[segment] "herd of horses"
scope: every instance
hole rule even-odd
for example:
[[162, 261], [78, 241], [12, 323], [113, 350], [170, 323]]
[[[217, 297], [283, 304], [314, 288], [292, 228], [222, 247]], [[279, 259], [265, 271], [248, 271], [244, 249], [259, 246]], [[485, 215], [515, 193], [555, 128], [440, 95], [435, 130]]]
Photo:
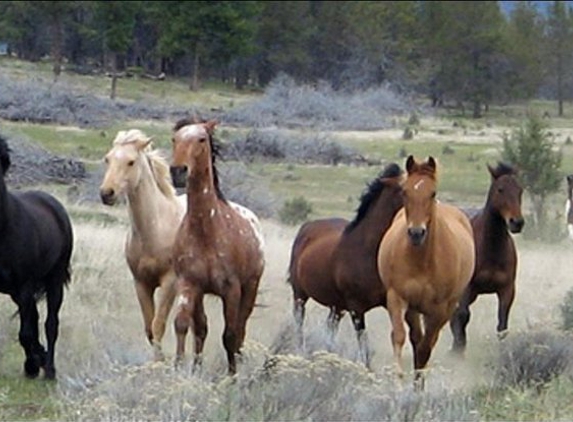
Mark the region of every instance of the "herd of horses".
[[[292, 244], [288, 275], [293, 294], [293, 312], [299, 345], [304, 348], [303, 322], [308, 298], [330, 308], [326, 326], [333, 337], [341, 319], [348, 311], [355, 329], [361, 359], [368, 368], [371, 364], [364, 314], [376, 307], [386, 307], [392, 325], [391, 339], [398, 375], [402, 375], [402, 350], [408, 333], [413, 352], [415, 379], [423, 385], [424, 372], [442, 328], [449, 323], [454, 338], [452, 350], [463, 355], [466, 345], [466, 327], [470, 318], [470, 306], [480, 294], [496, 293], [499, 303], [497, 333], [501, 336], [507, 331], [509, 313], [515, 294], [517, 255], [511, 233], [519, 233], [525, 225], [521, 210], [522, 191], [515, 168], [503, 163], [488, 168], [492, 180], [484, 207], [473, 214], [438, 200], [438, 166], [433, 156], [421, 162], [409, 155], [403, 171], [397, 163], [388, 164], [366, 188], [353, 220], [330, 218], [303, 223]], [[176, 365], [184, 359], [187, 333], [191, 330], [194, 340], [193, 368], [200, 366], [208, 325], [202, 299], [209, 293], [222, 299], [225, 325], [222, 338], [230, 375], [237, 371], [236, 359], [245, 340], [247, 322], [253, 310], [265, 264], [263, 231], [256, 215], [247, 208], [227, 200], [220, 189], [216, 163], [220, 146], [214, 135], [217, 122], [183, 118], [173, 127], [171, 163], [152, 147], [150, 138], [138, 129], [119, 131], [104, 159], [107, 169], [99, 190], [102, 203], [112, 206], [125, 197], [130, 223], [125, 246], [125, 258], [132, 275], [143, 318], [145, 333], [157, 360], [164, 359], [162, 343], [170, 310], [176, 305], [174, 328], [176, 339]], [[73, 240], [72, 225], [64, 208], [53, 196], [37, 191], [9, 193], [3, 178], [10, 164], [8, 144], [0, 137], [0, 292], [9, 294], [18, 307], [20, 318], [19, 340], [26, 353], [25, 374], [35, 378], [43, 368], [46, 378], [55, 378], [54, 349], [58, 333], [58, 312], [62, 302], [64, 286], [69, 282]], [[45, 296], [48, 310], [46, 321], [47, 352], [39, 341], [37, 300]], [[186, 194], [176, 195], [177, 187], [185, 188]], [[156, 304], [154, 299], [157, 288], [161, 291]], [[570, 197], [573, 181], [568, 178]]]

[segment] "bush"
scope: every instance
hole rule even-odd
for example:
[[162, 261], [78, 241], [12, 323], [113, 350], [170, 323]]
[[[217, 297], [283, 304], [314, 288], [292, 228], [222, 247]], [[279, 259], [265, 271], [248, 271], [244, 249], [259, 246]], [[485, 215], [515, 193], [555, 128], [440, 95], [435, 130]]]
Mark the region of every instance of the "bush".
[[285, 224], [294, 225], [303, 222], [307, 220], [309, 215], [312, 211], [312, 205], [303, 197], [299, 196], [285, 202], [283, 206], [279, 212], [279, 217], [281, 222]]
[[565, 372], [571, 362], [571, 355], [573, 351], [573, 344], [570, 338], [562, 334], [548, 331], [538, 331], [519, 335], [515, 337], [506, 339], [501, 344], [500, 353], [494, 367], [494, 374], [496, 382], [502, 386], [517, 387], [540, 387], [548, 383], [554, 378]]
[[569, 331], [573, 330], [573, 289], [569, 289], [566, 294], [564, 299], [560, 306], [561, 315], [562, 321], [562, 330]]

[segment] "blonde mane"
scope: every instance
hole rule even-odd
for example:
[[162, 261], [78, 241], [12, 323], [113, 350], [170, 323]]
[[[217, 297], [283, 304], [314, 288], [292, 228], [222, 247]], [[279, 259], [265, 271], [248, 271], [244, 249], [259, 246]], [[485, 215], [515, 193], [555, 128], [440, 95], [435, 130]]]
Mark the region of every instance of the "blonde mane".
[[[168, 198], [176, 198], [176, 193], [175, 188], [173, 187], [168, 163], [166, 159], [159, 150], [154, 150], [150, 142], [141, 151], [147, 158], [151, 168], [153, 176], [161, 192]], [[127, 131], [119, 131], [113, 142], [113, 145], [125, 145], [149, 142], [152, 138], [147, 136], [145, 133], [138, 129], [131, 129]]]

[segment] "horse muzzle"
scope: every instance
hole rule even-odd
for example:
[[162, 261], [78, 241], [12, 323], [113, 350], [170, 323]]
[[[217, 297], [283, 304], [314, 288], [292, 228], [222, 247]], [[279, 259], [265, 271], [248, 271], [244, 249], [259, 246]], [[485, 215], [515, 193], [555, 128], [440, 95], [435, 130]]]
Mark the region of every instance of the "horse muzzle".
[[171, 166], [170, 171], [173, 183], [176, 188], [182, 188], [186, 186], [187, 172], [187, 166]]
[[523, 217], [520, 217], [516, 218], [510, 218], [508, 222], [509, 231], [512, 233], [520, 233], [522, 230], [524, 225], [524, 221]]
[[412, 244], [415, 246], [418, 246], [422, 244], [426, 238], [427, 232], [426, 228], [422, 227], [410, 227], [412, 228], [408, 228], [408, 235]]
[[103, 188], [101, 189], [100, 190], [100, 197], [102, 201], [103, 204], [108, 205], [110, 206], [115, 204], [117, 200], [117, 196], [115, 194], [114, 190], [111, 188]]

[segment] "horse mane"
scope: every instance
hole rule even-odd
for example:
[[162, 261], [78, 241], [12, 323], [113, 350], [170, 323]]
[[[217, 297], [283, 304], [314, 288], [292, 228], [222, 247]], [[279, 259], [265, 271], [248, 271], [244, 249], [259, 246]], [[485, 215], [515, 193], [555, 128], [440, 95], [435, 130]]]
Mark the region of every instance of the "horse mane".
[[[218, 172], [216, 165], [217, 158], [222, 159], [222, 145], [219, 139], [215, 138], [211, 132], [207, 131], [209, 136], [208, 138], [211, 149], [211, 164], [213, 176], [213, 182], [217, 196], [221, 201], [227, 202], [220, 188]], [[195, 117], [190, 117], [186, 118], [182, 118], [176, 122], [173, 128], [173, 132], [176, 132], [185, 126], [205, 123], [208, 121]]]
[[6, 139], [0, 135], [0, 163], [1, 169], [3, 176], [7, 172], [9, 168], [11, 163], [10, 156], [10, 149], [9, 147]]
[[390, 163], [385, 167], [375, 179], [370, 182], [361, 196], [360, 203], [355, 218], [345, 227], [345, 232], [348, 232], [355, 228], [363, 219], [368, 212], [372, 204], [375, 203], [383, 191], [386, 185], [384, 179], [391, 178], [396, 178], [402, 175], [402, 170], [398, 164], [394, 163]]
[[502, 162], [498, 162], [497, 167], [495, 168], [491, 168], [492, 171], [495, 176], [498, 177], [505, 175], [516, 175], [517, 173], [517, 169], [513, 166], [511, 164]]
[[[142, 152], [148, 160], [152, 171], [152, 174], [161, 192], [168, 198], [175, 198], [176, 194], [176, 191], [172, 184], [168, 162], [161, 152], [152, 148], [151, 143], [144, 148]], [[115, 145], [124, 145], [133, 144], [139, 141], [147, 141], [152, 139], [139, 129], [131, 129], [127, 131], [119, 131], [113, 143]]]

